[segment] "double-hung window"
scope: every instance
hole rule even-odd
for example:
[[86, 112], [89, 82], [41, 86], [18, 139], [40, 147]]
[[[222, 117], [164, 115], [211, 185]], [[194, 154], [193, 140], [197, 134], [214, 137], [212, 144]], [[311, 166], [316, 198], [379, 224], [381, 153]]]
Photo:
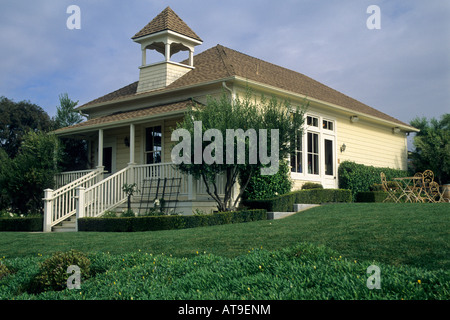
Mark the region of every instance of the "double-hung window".
[[144, 150], [146, 164], [152, 164], [161, 163], [162, 159], [162, 126], [155, 126], [153, 127], [149, 127], [145, 129], [145, 152]]

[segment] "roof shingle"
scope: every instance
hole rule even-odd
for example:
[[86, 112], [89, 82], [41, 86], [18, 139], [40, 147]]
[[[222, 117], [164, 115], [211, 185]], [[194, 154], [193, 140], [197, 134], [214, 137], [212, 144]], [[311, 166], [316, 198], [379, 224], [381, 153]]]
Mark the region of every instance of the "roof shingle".
[[[362, 103], [313, 79], [302, 74], [247, 55], [220, 45], [218, 45], [194, 56], [195, 68], [165, 88], [156, 90], [162, 92], [169, 90], [194, 85], [227, 78], [237, 76], [305, 96], [309, 98], [313, 98], [340, 106], [351, 110], [410, 127], [409, 125], [384, 113]], [[110, 102], [132, 97], [138, 97], [144, 93], [136, 94], [137, 82], [136, 82], [86, 104], [81, 107]]]
[[189, 100], [173, 103], [157, 106], [139, 109], [131, 111], [124, 112], [120, 112], [109, 115], [96, 118], [92, 119], [86, 121], [72, 126], [59, 129], [55, 131], [56, 134], [61, 133], [65, 131], [70, 131], [74, 129], [81, 129], [91, 127], [95, 127], [99, 125], [110, 124], [133, 119], [146, 118], [155, 115], [162, 115], [171, 112], [184, 110], [193, 105], [193, 101]]
[[169, 7], [167, 7], [157, 16], [141, 30], [132, 37], [132, 39], [136, 39], [142, 37], [155, 33], [167, 30], [170, 30], [200, 41], [202, 41], [198, 35]]

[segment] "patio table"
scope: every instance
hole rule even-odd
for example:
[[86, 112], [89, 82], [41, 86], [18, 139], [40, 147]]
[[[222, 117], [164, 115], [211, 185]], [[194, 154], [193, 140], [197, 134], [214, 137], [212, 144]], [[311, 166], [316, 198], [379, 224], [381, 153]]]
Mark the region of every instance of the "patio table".
[[407, 177], [395, 178], [393, 179], [399, 187], [401, 194], [398, 198], [399, 201], [402, 197], [406, 197], [406, 202], [422, 202], [420, 195], [423, 190], [423, 184], [422, 182], [423, 178], [421, 177], [416, 176], [412, 177]]

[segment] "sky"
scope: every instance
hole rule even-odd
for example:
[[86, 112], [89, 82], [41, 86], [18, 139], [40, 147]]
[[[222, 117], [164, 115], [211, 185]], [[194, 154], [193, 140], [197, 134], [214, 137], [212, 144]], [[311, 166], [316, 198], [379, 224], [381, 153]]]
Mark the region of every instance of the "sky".
[[[347, 95], [407, 123], [416, 117], [439, 118], [442, 114], [450, 112], [450, 0], [283, 0], [277, 1], [269, 0], [175, 0], [171, 1], [155, 0], [0, 0], [0, 95], [16, 101], [27, 100], [40, 106], [52, 117], [56, 114], [60, 94], [66, 93], [81, 105], [138, 80], [141, 61], [140, 46], [130, 38], [169, 5], [205, 42], [196, 48], [196, 54], [219, 44], [255, 57], [302, 73]], [[67, 22], [73, 13], [66, 10], [73, 4], [80, 8], [80, 29], [68, 29]], [[380, 8], [380, 29], [368, 29], [367, 22], [373, 18], [373, 12], [366, 11], [371, 4]]]

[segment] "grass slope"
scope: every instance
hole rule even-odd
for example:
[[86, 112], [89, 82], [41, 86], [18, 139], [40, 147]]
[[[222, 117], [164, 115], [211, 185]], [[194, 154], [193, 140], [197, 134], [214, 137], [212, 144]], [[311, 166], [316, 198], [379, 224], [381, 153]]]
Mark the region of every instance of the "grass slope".
[[113, 254], [119, 254], [143, 250], [156, 254], [170, 254], [176, 257], [192, 257], [198, 251], [225, 257], [235, 257], [246, 253], [249, 249], [262, 247], [269, 250], [276, 250], [289, 247], [301, 242], [307, 242], [328, 247], [337, 251], [345, 258], [361, 260], [374, 260], [393, 265], [406, 264], [431, 270], [450, 269], [450, 217], [448, 204], [389, 204], [385, 203], [359, 204], [345, 204], [327, 205], [311, 209], [281, 220], [266, 221], [181, 230], [137, 233], [50, 233], [0, 233], [0, 256], [12, 257], [46, 255], [59, 251], [74, 249], [86, 252], [109, 252]]

